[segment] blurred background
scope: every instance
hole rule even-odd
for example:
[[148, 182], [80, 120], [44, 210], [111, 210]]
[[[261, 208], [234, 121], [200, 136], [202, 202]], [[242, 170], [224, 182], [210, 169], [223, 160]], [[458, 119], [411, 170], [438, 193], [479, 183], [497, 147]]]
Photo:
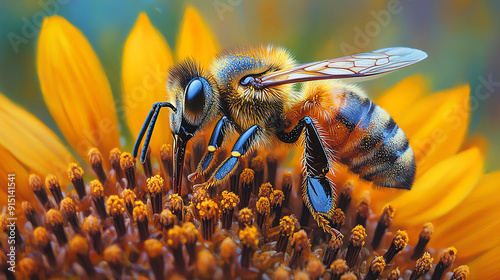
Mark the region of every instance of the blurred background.
[[[108, 77], [116, 99], [121, 98], [121, 62], [124, 43], [140, 12], [146, 12], [153, 24], [164, 36], [173, 50], [176, 46], [176, 40], [185, 8], [190, 5], [196, 8], [209, 26], [222, 48], [238, 45], [264, 43], [278, 44], [290, 49], [298, 61], [305, 62], [327, 59], [392, 46], [405, 46], [421, 49], [429, 53], [429, 58], [414, 66], [362, 85], [372, 97], [376, 97], [389, 87], [409, 75], [419, 73], [431, 81], [433, 90], [441, 90], [468, 83], [471, 87], [471, 117], [469, 137], [479, 134], [485, 135], [490, 143], [486, 171], [500, 169], [500, 110], [500, 21], [500, 1], [447, 0], [443, 1], [430, 0], [350, 1], [280, 1], [254, 0], [162, 1], [146, 0], [142, 1], [56, 0], [22, 1], [0, 0], [0, 92], [26, 108], [63, 138], [44, 104], [36, 71], [36, 46], [39, 29], [44, 16], [55, 14], [61, 15], [84, 33], [96, 52]], [[19, 41], [13, 41], [16, 35], [23, 38]]]

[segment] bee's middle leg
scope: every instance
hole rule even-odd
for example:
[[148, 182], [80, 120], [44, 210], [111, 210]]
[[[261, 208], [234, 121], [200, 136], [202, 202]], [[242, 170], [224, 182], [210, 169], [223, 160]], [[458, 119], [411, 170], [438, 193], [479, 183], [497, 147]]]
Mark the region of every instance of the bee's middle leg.
[[254, 125], [244, 132], [239, 138], [233, 147], [232, 151], [230, 156], [224, 160], [221, 164], [215, 171], [210, 178], [204, 185], [207, 188], [218, 185], [224, 180], [235, 170], [240, 159], [242, 157], [255, 145], [257, 138], [261, 136], [263, 132], [263, 128], [258, 125]]
[[290, 132], [286, 133], [282, 131], [277, 133], [277, 137], [282, 141], [288, 143], [292, 143], [297, 141], [302, 133], [305, 132], [305, 149], [304, 154], [305, 176], [303, 184], [303, 199], [305, 203], [318, 225], [322, 227], [324, 231], [331, 234], [335, 237], [339, 236], [340, 232], [331, 226], [331, 221], [333, 216], [335, 197], [333, 185], [326, 176], [329, 171], [329, 159], [314, 123], [310, 117], [304, 117], [299, 122]]
[[216, 125], [213, 131], [210, 139], [208, 144], [207, 151], [202, 159], [199, 163], [195, 172], [189, 175], [187, 179], [193, 182], [198, 178], [205, 175], [211, 168], [215, 163], [214, 158], [216, 151], [219, 150], [222, 145], [225, 136], [231, 126], [231, 123], [227, 117], [223, 116]]

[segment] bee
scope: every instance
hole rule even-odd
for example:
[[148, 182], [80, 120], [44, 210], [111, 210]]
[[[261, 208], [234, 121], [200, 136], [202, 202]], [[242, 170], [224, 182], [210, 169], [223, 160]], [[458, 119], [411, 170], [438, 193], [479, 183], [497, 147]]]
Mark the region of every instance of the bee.
[[[333, 163], [341, 162], [363, 179], [382, 187], [405, 189], [411, 189], [415, 177], [416, 167], [413, 151], [404, 133], [385, 110], [375, 104], [357, 87], [344, 83], [338, 80], [354, 81], [366, 79], [411, 65], [426, 58], [428, 54], [419, 50], [401, 47], [389, 48], [333, 59], [303, 64], [297, 64], [288, 51], [281, 47], [260, 45], [252, 47], [239, 47], [223, 51], [217, 55], [207, 71], [190, 59], [182, 62], [170, 70], [166, 86], [171, 100], [154, 104], [135, 143], [133, 155], [137, 155], [143, 136], [147, 132], [141, 155], [141, 163], [145, 160], [147, 150], [160, 108], [170, 107], [170, 128], [175, 138], [173, 184], [175, 192], [180, 193], [181, 182], [186, 144], [193, 136], [216, 122], [204, 156], [198, 165], [196, 171], [187, 178], [192, 181], [208, 172], [215, 163], [214, 155], [232, 135], [238, 136], [230, 154], [215, 170], [204, 184], [205, 187], [212, 187], [226, 180], [249, 151], [261, 146], [290, 145], [302, 142], [304, 179], [302, 184], [303, 200], [319, 226], [336, 237], [341, 234], [330, 225], [335, 205], [336, 196], [334, 185], [327, 176]], [[294, 83], [304, 83], [302, 89], [294, 89]]]

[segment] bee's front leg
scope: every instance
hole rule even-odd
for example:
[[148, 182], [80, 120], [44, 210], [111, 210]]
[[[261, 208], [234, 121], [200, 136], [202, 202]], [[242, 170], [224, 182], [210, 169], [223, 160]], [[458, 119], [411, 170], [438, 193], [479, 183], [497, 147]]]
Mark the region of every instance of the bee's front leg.
[[333, 212], [335, 208], [334, 203], [336, 198], [332, 182], [326, 176], [329, 171], [329, 159], [314, 123], [310, 117], [304, 117], [290, 132], [286, 133], [282, 131], [277, 133], [277, 137], [282, 141], [288, 143], [296, 142], [299, 138], [303, 131], [305, 131], [305, 149], [304, 154], [305, 176], [302, 188], [303, 190], [303, 198], [306, 205], [317, 223], [326, 232], [332, 234], [335, 238], [339, 236], [340, 232], [331, 226], [331, 221], [333, 216]]
[[212, 165], [215, 164], [214, 157], [215, 153], [221, 146], [224, 140], [224, 138], [231, 126], [231, 123], [227, 117], [223, 116], [219, 121], [215, 127], [213, 131], [210, 139], [208, 144], [207, 151], [202, 159], [199, 163], [195, 172], [189, 175], [188, 178], [189, 181], [193, 182], [201, 176], [205, 175], [207, 171], [211, 169]]
[[144, 135], [147, 131], [146, 139], [145, 140], [140, 159], [141, 163], [145, 162], [147, 152], [153, 131], [158, 116], [161, 108], [167, 107], [171, 108], [175, 113], [177, 110], [171, 103], [167, 102], [157, 102], [153, 104], [152, 108], [149, 113], [147, 118], [142, 127], [134, 146], [133, 151], [133, 155], [134, 159], [137, 156], [140, 145]]
[[221, 164], [215, 171], [210, 178], [204, 185], [207, 188], [218, 185], [219, 184], [229, 177], [230, 174], [235, 170], [240, 159], [242, 157], [251, 149], [256, 142], [255, 140], [262, 135], [263, 129], [260, 125], [254, 125], [244, 132], [239, 138], [235, 144], [231, 152], [231, 155], [222, 162]]

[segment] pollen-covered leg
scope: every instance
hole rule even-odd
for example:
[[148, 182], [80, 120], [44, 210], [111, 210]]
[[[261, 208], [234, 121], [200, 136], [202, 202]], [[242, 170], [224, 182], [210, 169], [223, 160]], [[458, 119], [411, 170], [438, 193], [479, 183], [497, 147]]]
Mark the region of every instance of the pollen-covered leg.
[[202, 159], [199, 163], [195, 172], [189, 175], [187, 179], [193, 182], [201, 176], [205, 175], [207, 171], [211, 168], [215, 161], [213, 161], [215, 153], [221, 146], [224, 140], [224, 136], [225, 136], [230, 126], [230, 122], [226, 116], [223, 116], [219, 121], [215, 127], [213, 131], [210, 139], [208, 145], [207, 151]]
[[303, 197], [305, 204], [320, 227], [326, 232], [331, 234], [337, 238], [341, 233], [331, 226], [331, 221], [333, 216], [335, 196], [333, 185], [326, 176], [329, 171], [329, 162], [327, 154], [319, 135], [310, 117], [305, 117], [288, 133], [281, 132], [276, 135], [283, 142], [291, 143], [297, 141], [305, 127], [305, 139], [304, 166], [305, 176], [303, 184]]
[[243, 156], [250, 150], [255, 143], [255, 140], [261, 135], [263, 128], [258, 125], [254, 125], [242, 134], [235, 144], [233, 148], [230, 156], [218, 167], [209, 180], [204, 184], [206, 188], [210, 187], [215, 186], [225, 179], [235, 170], [240, 159]]

